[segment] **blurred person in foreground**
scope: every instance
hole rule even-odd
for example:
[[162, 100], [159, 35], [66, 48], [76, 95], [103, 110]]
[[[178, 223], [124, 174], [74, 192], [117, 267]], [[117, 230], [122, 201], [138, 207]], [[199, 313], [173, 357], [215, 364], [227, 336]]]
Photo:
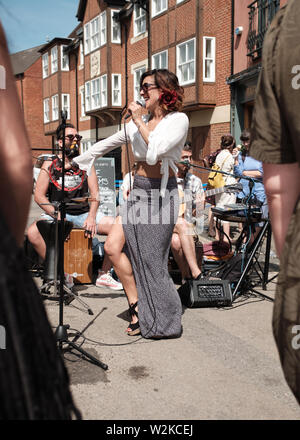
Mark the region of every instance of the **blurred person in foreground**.
[[299, 30], [300, 20], [300, 0], [291, 0], [276, 15], [265, 37], [262, 62], [262, 69], [259, 79], [251, 133], [251, 141], [250, 152], [251, 156], [263, 162], [264, 178], [264, 183], [268, 201], [271, 222], [277, 253], [280, 258], [280, 269], [276, 291], [273, 315], [273, 330], [284, 374], [288, 384], [300, 405], [300, 215], [300, 147], [300, 99], [299, 58], [300, 36]]
[[73, 403], [69, 387], [68, 375], [56, 345], [56, 342], [43, 305], [42, 300], [34, 283], [27, 270], [22, 245], [30, 204], [32, 188], [32, 162], [30, 148], [12, 71], [4, 32], [0, 22], [0, 166], [1, 170], [0, 205], [0, 231], [1, 235], [0, 256], [1, 271], [0, 276], [0, 388], [0, 420], [72, 419], [72, 415], [80, 416]]

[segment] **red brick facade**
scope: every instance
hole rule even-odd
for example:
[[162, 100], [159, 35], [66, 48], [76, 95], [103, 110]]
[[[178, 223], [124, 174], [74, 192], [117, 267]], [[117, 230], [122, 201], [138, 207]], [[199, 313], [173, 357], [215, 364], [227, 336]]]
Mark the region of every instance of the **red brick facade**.
[[24, 116], [25, 123], [29, 137], [32, 149], [42, 149], [40, 150], [33, 150], [32, 154], [33, 158], [33, 162], [35, 162], [35, 158], [40, 154], [46, 152], [42, 150], [48, 149], [47, 153], [51, 153], [51, 139], [44, 134], [43, 112], [42, 89], [41, 59], [37, 59], [22, 75], [18, 75], [16, 79], [16, 84]]
[[[190, 119], [189, 139], [193, 142], [193, 159], [200, 164], [202, 157], [218, 147], [221, 135], [230, 131], [230, 89], [226, 83], [226, 78], [231, 74], [231, 0], [167, 0], [167, 9], [154, 16], [152, 12], [153, 4], [151, 0], [143, 2], [149, 9], [149, 27], [146, 13], [145, 32], [135, 36], [135, 14], [132, 3], [124, 1], [121, 6], [113, 6], [117, 2], [100, 0], [80, 0], [78, 11], [79, 26], [70, 37], [69, 70], [65, 72], [60, 70], [60, 44], [68, 44], [62, 39], [56, 38], [41, 50], [42, 54], [49, 52], [49, 76], [43, 79], [43, 99], [49, 98], [50, 121], [44, 124], [44, 131], [49, 137], [53, 136], [59, 121], [52, 121], [51, 97], [57, 94], [59, 99], [59, 112], [61, 108], [61, 95], [67, 92], [70, 96], [70, 120], [78, 129], [86, 141], [92, 143], [115, 132], [119, 126], [121, 110], [129, 102], [134, 99], [134, 69], [142, 68], [146, 70], [153, 67], [152, 56], [167, 50], [167, 68], [178, 74], [178, 61], [179, 45], [185, 44], [194, 48], [194, 77], [183, 83], [185, 93], [184, 110]], [[80, 64], [80, 39], [85, 44], [85, 25], [92, 31], [92, 20], [106, 10], [106, 43], [84, 54], [84, 64]], [[106, 105], [97, 107], [91, 110], [86, 109], [86, 115], [82, 116], [82, 96], [87, 106], [87, 96], [83, 97], [86, 87], [92, 87], [92, 81], [106, 75]], [[211, 55], [215, 63], [215, 77], [206, 81], [203, 76], [204, 37], [214, 37], [210, 44], [215, 45], [215, 56]], [[121, 86], [122, 100], [121, 105], [117, 106], [112, 104], [112, 74], [121, 74]], [[121, 28], [121, 44], [112, 42], [112, 33], [111, 18], [112, 10], [118, 10]], [[51, 47], [58, 46], [58, 71], [51, 75]], [[127, 172], [127, 161], [123, 150], [122, 157], [122, 173]]]

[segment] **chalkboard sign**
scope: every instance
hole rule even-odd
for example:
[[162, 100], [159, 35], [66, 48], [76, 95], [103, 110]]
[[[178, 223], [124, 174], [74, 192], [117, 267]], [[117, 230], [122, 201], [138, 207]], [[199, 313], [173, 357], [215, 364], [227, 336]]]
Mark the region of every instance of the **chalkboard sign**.
[[99, 209], [104, 215], [109, 216], [116, 217], [116, 203], [115, 180], [115, 162], [114, 158], [97, 158], [94, 163], [98, 180], [100, 199], [100, 204]]

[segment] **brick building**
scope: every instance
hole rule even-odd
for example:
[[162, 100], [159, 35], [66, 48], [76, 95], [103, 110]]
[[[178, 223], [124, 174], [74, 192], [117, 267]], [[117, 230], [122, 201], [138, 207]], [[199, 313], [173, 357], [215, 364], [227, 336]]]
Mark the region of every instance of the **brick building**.
[[230, 85], [231, 91], [231, 113], [232, 133], [238, 141], [242, 129], [251, 127], [252, 114], [254, 103], [256, 86], [261, 66], [261, 59], [264, 36], [270, 24], [276, 13], [283, 5], [287, 3], [287, 0], [233, 0], [233, 42], [232, 65], [232, 73], [226, 82]]
[[[44, 132], [55, 144], [55, 130], [60, 120], [60, 112], [64, 107], [68, 112], [68, 119], [76, 126], [83, 137], [82, 152], [95, 142], [117, 131], [120, 126], [122, 112], [130, 101], [139, 99], [139, 79], [142, 73], [151, 68], [167, 68], [176, 73], [185, 91], [184, 109], [190, 120], [189, 138], [194, 146], [193, 158], [196, 162], [211, 151], [218, 148], [221, 135], [230, 131], [230, 90], [225, 79], [231, 75], [232, 28], [231, 15], [231, 0], [141, 0], [135, 1], [113, 0], [79, 0], [77, 15], [79, 25], [68, 38], [56, 38], [41, 48], [43, 79]], [[127, 171], [127, 161], [124, 149], [109, 154], [115, 158], [116, 162], [117, 179], [122, 178], [122, 174]]]
[[42, 84], [41, 63], [39, 50], [42, 46], [38, 46], [11, 55], [12, 68], [16, 79], [16, 84], [27, 130], [33, 151], [33, 159], [43, 152], [49, 153], [49, 148], [51, 148], [51, 141], [49, 137], [45, 136], [43, 118]]

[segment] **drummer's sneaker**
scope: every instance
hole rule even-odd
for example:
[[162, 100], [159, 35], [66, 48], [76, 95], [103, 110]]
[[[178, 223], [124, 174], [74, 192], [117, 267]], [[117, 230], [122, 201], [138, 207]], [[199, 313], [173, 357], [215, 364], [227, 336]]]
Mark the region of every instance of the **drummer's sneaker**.
[[98, 273], [98, 277], [96, 281], [96, 286], [99, 287], [107, 287], [113, 290], [123, 290], [123, 286], [121, 282], [118, 281], [113, 278], [110, 271], [109, 270], [106, 274], [104, 271], [99, 270]]

